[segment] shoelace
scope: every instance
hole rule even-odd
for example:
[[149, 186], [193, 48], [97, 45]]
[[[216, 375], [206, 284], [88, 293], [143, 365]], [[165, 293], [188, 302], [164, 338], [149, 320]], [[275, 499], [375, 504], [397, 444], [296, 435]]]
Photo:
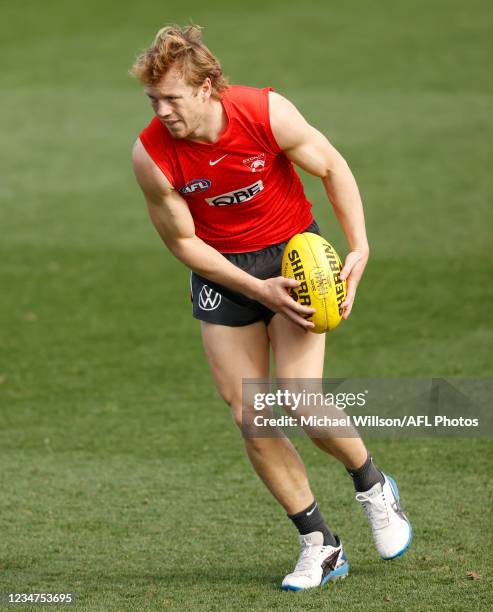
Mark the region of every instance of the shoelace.
[[372, 523], [374, 529], [380, 529], [386, 527], [389, 522], [389, 516], [384, 492], [383, 491], [379, 494], [371, 497], [363, 493], [357, 493], [356, 500], [362, 503], [364, 509]]
[[313, 545], [309, 542], [302, 550], [298, 561], [292, 573], [293, 574], [310, 576], [309, 572], [312, 572], [313, 566], [319, 559], [324, 556], [329, 546], [322, 546], [318, 554], [316, 555], [312, 555], [312, 551]]

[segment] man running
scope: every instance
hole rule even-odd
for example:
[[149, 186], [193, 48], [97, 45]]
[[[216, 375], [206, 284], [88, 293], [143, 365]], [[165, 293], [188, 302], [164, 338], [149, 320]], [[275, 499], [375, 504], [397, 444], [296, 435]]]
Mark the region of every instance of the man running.
[[[218, 391], [230, 407], [236, 424], [241, 427], [243, 378], [269, 378], [269, 349], [273, 350], [277, 379], [322, 378], [326, 336], [306, 332], [314, 325], [304, 318], [314, 311], [294, 301], [287, 291], [300, 283], [280, 276], [281, 257], [286, 243], [294, 235], [304, 231], [319, 232], [294, 165], [320, 178], [350, 247], [340, 277], [347, 280], [347, 298], [342, 305], [345, 320], [350, 314], [358, 285], [369, 255], [362, 203], [354, 177], [344, 159], [318, 130], [309, 125], [292, 103], [269, 88], [259, 89], [227, 83], [218, 60], [202, 42], [200, 27], [167, 27], [160, 30], [151, 46], [138, 58], [131, 71], [142, 83], [156, 115], [134, 144], [133, 169], [146, 200], [151, 219], [169, 251], [191, 270], [193, 316], [200, 320], [204, 348]], [[303, 463], [288, 437], [244, 438], [246, 452], [257, 474], [286, 512], [300, 533], [301, 554], [293, 571], [282, 580], [283, 590], [308, 589], [347, 575], [349, 566], [340, 540], [327, 525], [312, 494]], [[369, 518], [377, 550], [385, 560], [400, 556], [410, 544], [412, 529], [400, 507], [396, 483], [377, 468], [359, 437], [314, 439], [315, 444], [341, 462], [353, 478], [357, 498]]]

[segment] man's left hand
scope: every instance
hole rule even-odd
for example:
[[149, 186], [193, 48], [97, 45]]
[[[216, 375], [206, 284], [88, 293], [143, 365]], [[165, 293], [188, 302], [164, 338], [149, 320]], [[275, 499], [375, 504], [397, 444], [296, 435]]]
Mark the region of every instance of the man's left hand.
[[345, 300], [341, 305], [343, 310], [342, 319], [347, 319], [351, 312], [354, 301], [357, 288], [367, 263], [369, 255], [369, 251], [367, 250], [352, 250], [347, 256], [343, 267], [340, 274], [340, 278], [347, 281], [347, 295]]

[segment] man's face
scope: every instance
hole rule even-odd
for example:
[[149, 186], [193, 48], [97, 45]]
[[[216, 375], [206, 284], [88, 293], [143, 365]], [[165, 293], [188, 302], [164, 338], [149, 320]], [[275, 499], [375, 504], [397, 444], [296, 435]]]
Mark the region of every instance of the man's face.
[[153, 109], [155, 113], [166, 127], [174, 138], [186, 138], [195, 132], [200, 124], [205, 110], [206, 103], [210, 96], [210, 84], [207, 78], [203, 86], [196, 89], [187, 84], [177, 70], [171, 68], [155, 86], [144, 86], [144, 91], [149, 98]]

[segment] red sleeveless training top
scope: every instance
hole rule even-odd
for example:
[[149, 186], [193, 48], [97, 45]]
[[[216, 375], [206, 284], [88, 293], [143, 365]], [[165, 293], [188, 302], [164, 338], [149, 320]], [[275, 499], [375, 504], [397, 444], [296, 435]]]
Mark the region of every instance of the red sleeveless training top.
[[174, 138], [156, 116], [141, 133], [140, 139], [147, 152], [175, 189], [179, 191], [188, 204], [195, 224], [196, 235], [220, 252], [228, 253], [254, 251], [286, 240], [307, 228], [313, 220], [310, 203], [305, 196], [301, 181], [292, 164], [277, 145], [270, 127], [268, 93], [272, 88], [259, 89], [243, 86], [230, 86], [223, 94], [221, 100], [229, 123], [217, 142], [210, 144]]

